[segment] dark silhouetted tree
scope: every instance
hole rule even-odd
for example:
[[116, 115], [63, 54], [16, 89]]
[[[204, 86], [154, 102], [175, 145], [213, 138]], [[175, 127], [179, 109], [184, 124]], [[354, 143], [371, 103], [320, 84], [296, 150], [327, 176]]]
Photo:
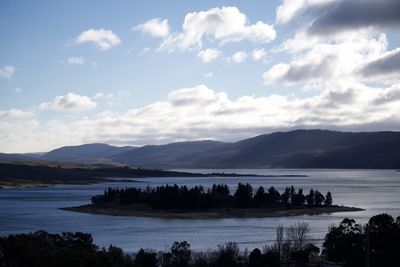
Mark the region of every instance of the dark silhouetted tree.
[[315, 193], [315, 201], [314, 199], [315, 205], [319, 206], [322, 205], [323, 201], [324, 203], [325, 197], [324, 198], [323, 194], [316, 190]]
[[329, 260], [336, 262], [344, 262], [346, 267], [360, 267], [365, 266], [364, 236], [362, 232], [362, 227], [358, 224], [352, 219], [347, 219], [347, 218], [342, 221], [338, 227], [332, 227], [326, 236], [323, 245], [323, 254], [325, 254]]
[[325, 198], [324, 204], [328, 206], [332, 205], [333, 201], [331, 192], [329, 191], [328, 191]]
[[230, 242], [224, 245], [220, 246], [218, 251], [217, 252], [217, 256], [215, 264], [219, 267], [233, 267], [238, 266], [239, 250], [239, 249], [236, 243]]
[[234, 201], [235, 207], [242, 208], [250, 207], [252, 201], [253, 195], [253, 190], [252, 186], [248, 183], [244, 184], [238, 183], [238, 186], [236, 191], [235, 192], [233, 197]]
[[142, 249], [140, 249], [138, 253], [136, 255], [134, 262], [134, 266], [137, 267], [156, 267], [158, 266], [158, 262], [156, 253], [151, 251], [146, 251]]
[[303, 189], [299, 189], [298, 193], [292, 196], [292, 204], [299, 206], [300, 205], [304, 205], [306, 198], [303, 194]]
[[266, 265], [264, 257], [261, 252], [258, 248], [255, 248], [249, 255], [249, 261], [248, 266], [251, 267], [262, 267]]
[[371, 217], [369, 221], [366, 231], [367, 236], [369, 233], [369, 239], [370, 258], [371, 262], [370, 266], [386, 266], [390, 267], [399, 266], [400, 260], [400, 224], [396, 223], [392, 216], [385, 214], [382, 214]]
[[314, 205], [315, 203], [315, 193], [313, 189], [312, 188], [309, 192], [309, 193], [306, 197], [306, 201], [308, 205]]

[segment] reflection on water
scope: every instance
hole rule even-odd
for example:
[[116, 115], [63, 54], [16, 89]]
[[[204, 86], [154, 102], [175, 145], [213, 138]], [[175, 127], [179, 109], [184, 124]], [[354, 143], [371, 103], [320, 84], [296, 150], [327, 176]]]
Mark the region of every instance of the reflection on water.
[[[313, 236], [317, 243], [321, 243], [330, 225], [334, 223], [338, 223], [345, 217], [355, 218], [359, 222], [365, 223], [372, 215], [385, 212], [395, 217], [400, 216], [400, 173], [393, 170], [258, 170], [233, 170], [237, 173], [278, 174], [304, 174], [310, 177], [269, 178], [248, 177], [198, 178], [154, 178], [142, 179], [135, 183], [113, 183], [77, 186], [57, 186], [46, 188], [24, 189], [0, 189], [0, 236], [12, 233], [28, 232], [42, 229], [50, 232], [77, 231], [89, 232], [93, 234], [95, 243], [101, 246], [116, 245], [127, 251], [135, 251], [142, 247], [164, 250], [168, 249], [174, 241], [188, 240], [194, 250], [203, 250], [214, 249], [219, 244], [234, 240], [243, 248], [261, 247], [272, 242], [275, 237], [275, 229], [280, 224], [288, 226], [299, 221], [304, 221], [310, 224]], [[173, 220], [150, 218], [109, 216], [84, 214], [58, 210], [61, 207], [75, 206], [88, 203], [92, 195], [99, 194], [108, 186], [137, 186], [144, 187], [148, 185], [155, 186], [163, 184], [194, 185], [202, 184], [206, 187], [216, 183], [225, 183], [229, 185], [232, 191], [238, 182], [249, 182], [255, 187], [262, 186], [266, 187], [273, 186], [281, 191], [287, 186], [293, 185], [298, 188], [303, 188], [307, 193], [310, 188], [317, 189], [325, 194], [328, 190], [332, 192], [334, 199], [333, 203], [361, 207], [366, 211], [304, 216], [273, 218], [193, 220]], [[195, 170], [203, 172], [210, 172], [207, 170]], [[232, 172], [232, 170], [219, 170], [227, 172]]]

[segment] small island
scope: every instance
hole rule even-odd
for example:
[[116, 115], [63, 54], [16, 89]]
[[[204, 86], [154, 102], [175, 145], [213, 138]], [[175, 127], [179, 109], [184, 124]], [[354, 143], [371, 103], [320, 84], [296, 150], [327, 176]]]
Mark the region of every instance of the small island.
[[358, 211], [362, 208], [333, 205], [332, 193], [327, 192], [325, 196], [317, 190], [311, 189], [307, 195], [303, 194], [303, 189], [297, 189], [292, 186], [286, 188], [284, 192], [280, 193], [272, 186], [266, 190], [261, 186], [256, 190], [248, 183], [244, 184], [239, 183], [235, 192], [231, 194], [229, 187], [225, 184], [215, 184], [207, 190], [200, 186], [189, 188], [187, 186], [169, 185], [154, 187], [148, 187], [144, 189], [133, 187], [123, 189], [115, 188], [107, 188], [102, 195], [96, 195], [91, 198], [91, 204], [75, 207], [61, 208], [63, 210], [96, 214], [124, 216], [153, 217], [171, 219], [204, 219], [227, 218], [250, 218], [273, 217], [305, 215], [337, 212]]

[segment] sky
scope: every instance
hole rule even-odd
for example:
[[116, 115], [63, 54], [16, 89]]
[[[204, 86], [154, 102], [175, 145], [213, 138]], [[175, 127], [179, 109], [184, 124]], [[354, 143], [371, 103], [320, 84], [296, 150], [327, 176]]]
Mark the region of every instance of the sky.
[[128, 145], [162, 144], [180, 141], [205, 140], [235, 141], [261, 134], [298, 129], [326, 129], [346, 131], [400, 131], [400, 0], [297, 0], [165, 1], [161, 0], [143, 1], [70, 0], [46, 1], [1, 0], [0, 5], [0, 152], [42, 152], [63, 146], [98, 142], [121, 146]]

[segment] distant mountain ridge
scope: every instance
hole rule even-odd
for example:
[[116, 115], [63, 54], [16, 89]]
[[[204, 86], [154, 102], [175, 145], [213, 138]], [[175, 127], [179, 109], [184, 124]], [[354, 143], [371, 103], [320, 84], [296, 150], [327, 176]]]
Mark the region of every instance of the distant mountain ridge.
[[107, 161], [107, 158], [115, 154], [122, 153], [129, 150], [135, 149], [136, 147], [129, 146], [121, 147], [112, 146], [107, 144], [97, 143], [93, 143], [91, 144], [86, 144], [75, 146], [67, 146], [56, 149], [49, 152], [44, 155], [40, 158], [44, 160], [55, 161], [61, 161], [84, 162], [92, 162]]
[[204, 141], [182, 142], [174, 143], [163, 145], [149, 145], [114, 155], [110, 157], [113, 162], [138, 166], [155, 167], [177, 167], [189, 165], [192, 163], [191, 158], [198, 153], [204, 153], [213, 149], [223, 148], [227, 143], [215, 141], [205, 140]]
[[[65, 161], [91, 163], [105, 163], [149, 168], [380, 168], [400, 168], [400, 132], [343, 132], [324, 130], [296, 130], [287, 132], [278, 132], [262, 135], [232, 143], [205, 140], [199, 141], [171, 143], [164, 145], [149, 145], [141, 147], [117, 147], [104, 144], [87, 144], [79, 146], [62, 147], [51, 151], [41, 156], [35, 155], [35, 158], [50, 161]], [[17, 154], [0, 154], [0, 161], [9, 156], [15, 158], [21, 157], [28, 161], [31, 155]]]
[[[368, 147], [372, 147], [375, 143], [388, 142], [400, 143], [400, 132], [363, 132], [359, 133], [347, 132], [341, 132], [322, 130], [298, 130], [287, 132], [279, 132], [258, 136], [227, 145], [221, 149], [212, 150], [205, 153], [196, 155], [197, 159], [193, 163], [193, 167], [214, 168], [266, 168], [270, 167], [299, 168], [316, 168], [323, 167], [315, 163], [323, 156], [329, 158], [336, 154], [332, 152], [335, 151], [348, 149], [363, 145], [363, 154], [373, 157], [374, 153], [373, 149], [369, 152]], [[334, 160], [330, 158], [331, 164], [325, 164], [324, 168], [329, 168], [336, 166], [335, 168], [352, 168], [345, 164], [335, 164]], [[362, 156], [353, 151], [352, 156], [356, 158]], [[363, 168], [370, 168], [365, 164], [358, 163]], [[395, 154], [400, 155], [400, 148]], [[383, 158], [376, 158], [376, 160], [383, 160]], [[382, 169], [385, 164], [381, 163]], [[299, 163], [304, 161], [304, 165]], [[398, 165], [400, 168], [400, 161]]]

